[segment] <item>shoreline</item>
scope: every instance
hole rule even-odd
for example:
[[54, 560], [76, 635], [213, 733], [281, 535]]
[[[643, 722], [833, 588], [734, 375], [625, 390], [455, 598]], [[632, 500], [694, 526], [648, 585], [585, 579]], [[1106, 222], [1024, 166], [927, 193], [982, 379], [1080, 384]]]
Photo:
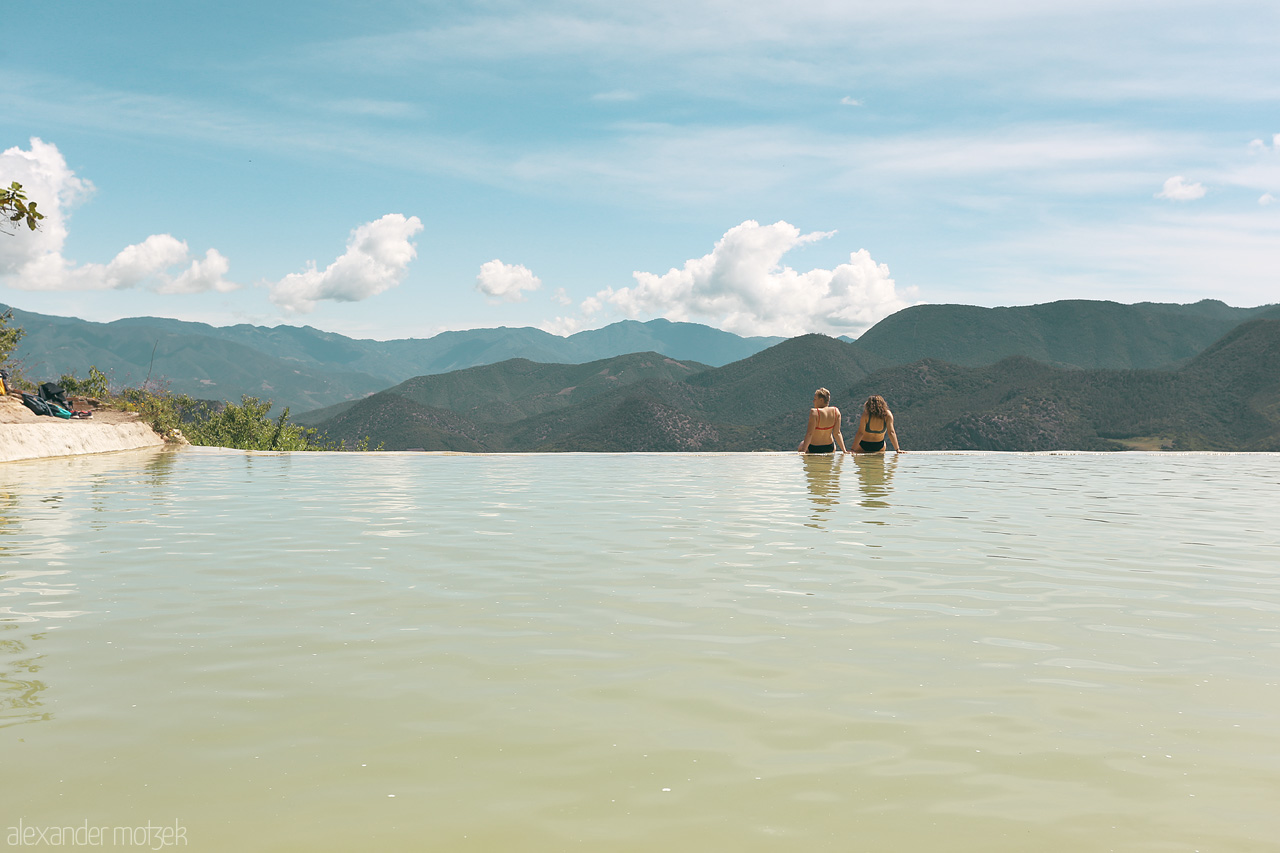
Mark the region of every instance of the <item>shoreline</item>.
[[0, 463], [48, 458], [67, 457], [164, 446], [166, 441], [135, 413], [95, 410], [93, 419], [69, 420], [36, 415], [26, 408], [17, 396], [0, 395]]

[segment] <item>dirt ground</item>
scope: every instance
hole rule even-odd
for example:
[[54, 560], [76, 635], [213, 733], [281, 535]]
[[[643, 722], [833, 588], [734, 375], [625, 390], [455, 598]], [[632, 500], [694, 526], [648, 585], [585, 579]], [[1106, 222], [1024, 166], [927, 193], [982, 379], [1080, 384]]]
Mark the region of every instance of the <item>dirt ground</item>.
[[[53, 422], [63, 420], [37, 415], [23, 404], [20, 395], [13, 393], [0, 396], [0, 424]], [[92, 418], [86, 419], [85, 423], [100, 423], [115, 424], [132, 422], [139, 419], [136, 413], [97, 409], [93, 402], [85, 398], [75, 397], [71, 408], [77, 410], [88, 410], [93, 412]]]

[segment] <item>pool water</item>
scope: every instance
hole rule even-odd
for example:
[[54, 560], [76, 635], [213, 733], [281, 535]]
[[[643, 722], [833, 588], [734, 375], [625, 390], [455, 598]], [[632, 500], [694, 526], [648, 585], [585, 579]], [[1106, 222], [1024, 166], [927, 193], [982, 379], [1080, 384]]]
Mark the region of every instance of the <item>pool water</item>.
[[115, 827], [178, 826], [187, 849], [254, 851], [778, 851], [1275, 850], [1280, 829], [1280, 455], [920, 454], [835, 460], [786, 454], [616, 455], [252, 454], [190, 450], [113, 454], [0, 465], [0, 840], [33, 827], [107, 827], [102, 847], [123, 846]]

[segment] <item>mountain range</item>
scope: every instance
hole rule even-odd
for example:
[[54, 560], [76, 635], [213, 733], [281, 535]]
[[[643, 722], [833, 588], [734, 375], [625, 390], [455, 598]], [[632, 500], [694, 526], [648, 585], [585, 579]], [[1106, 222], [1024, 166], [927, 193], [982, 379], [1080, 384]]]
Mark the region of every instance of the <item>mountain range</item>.
[[1257, 317], [1280, 318], [1280, 305], [1240, 309], [1212, 299], [1190, 304], [1141, 303], [1129, 305], [1106, 301], [1066, 300], [1029, 306], [987, 308], [974, 306], [931, 304], [913, 306], [889, 316], [863, 334], [856, 343], [894, 364], [905, 364], [929, 358], [964, 366], [986, 366], [1011, 356], [1023, 356], [1051, 366], [1078, 368], [1153, 368], [1173, 365], [1190, 359], [1244, 321]]
[[[360, 340], [304, 327], [213, 326], [158, 318], [135, 318], [99, 324], [14, 310], [14, 322], [28, 331], [19, 354], [28, 377], [40, 379], [97, 366], [122, 379], [162, 378], [172, 389], [203, 398], [236, 399], [245, 392], [293, 407], [296, 419], [340, 440], [369, 439], [390, 449], [471, 450], [779, 450], [797, 445], [813, 388], [826, 385], [851, 420], [865, 395], [882, 392], [898, 415], [904, 443], [918, 449], [1062, 449], [1185, 448], [1264, 449], [1274, 446], [1280, 394], [1275, 385], [1274, 352], [1280, 305], [1239, 309], [1211, 299], [1189, 305], [1072, 300], [1031, 306], [992, 308], [957, 305], [920, 305], [897, 312], [852, 341], [811, 334], [792, 339], [744, 338], [698, 324], [626, 321], [564, 338], [534, 329], [482, 329], [395, 341]], [[1190, 417], [1206, 405], [1230, 407], [1196, 423]]]
[[[382, 341], [352, 338], [308, 327], [235, 325], [225, 327], [154, 317], [128, 318], [105, 324], [12, 309], [15, 323], [28, 331], [16, 355], [28, 377], [42, 382], [71, 372], [84, 377], [90, 365], [103, 369], [117, 386], [153, 381], [190, 396], [235, 401], [247, 393], [299, 412], [359, 399], [416, 376], [442, 373], [519, 358], [546, 363], [584, 363], [627, 353], [651, 351], [676, 359], [723, 367], [783, 341], [777, 337], [743, 337], [695, 323], [625, 321], [564, 337], [531, 328], [495, 328], [441, 333], [431, 338]], [[1031, 306], [992, 308], [958, 305], [916, 305], [877, 323], [855, 342], [870, 357], [879, 357], [883, 364], [906, 364], [930, 357], [965, 366], [986, 366], [1010, 355], [1022, 355], [1050, 365], [1083, 368], [1148, 368], [1176, 364], [1195, 355], [1239, 323], [1256, 316], [1279, 316], [1280, 305], [1238, 309], [1210, 299], [1190, 305], [1072, 300]]]
[[1164, 369], [1078, 369], [1050, 366], [1018, 354], [978, 368], [931, 359], [889, 366], [854, 344], [814, 334], [791, 339], [743, 360], [716, 369], [667, 359], [656, 353], [633, 354], [577, 366], [571, 375], [565, 366], [513, 361], [403, 383], [312, 423], [331, 439], [353, 442], [366, 437], [390, 450], [545, 451], [745, 451], [794, 449], [803, 434], [812, 389], [825, 384], [845, 411], [844, 437], [851, 442], [861, 401], [874, 392], [885, 396], [895, 412], [899, 436], [908, 449], [1035, 450], [1211, 449], [1226, 450], [1280, 450], [1280, 319], [1247, 320], [1184, 364]]
[[700, 324], [654, 320], [646, 322], [626, 321], [564, 337], [533, 328], [500, 328], [445, 332], [430, 338], [382, 341], [351, 338], [309, 327], [236, 325], [225, 327], [155, 317], [127, 318], [104, 324], [1, 307], [0, 311], [13, 310], [13, 323], [27, 332], [15, 355], [25, 375], [39, 383], [71, 372], [84, 377], [91, 365], [105, 372], [115, 385], [137, 385], [149, 380], [193, 397], [237, 401], [246, 393], [301, 412], [361, 398], [417, 375], [442, 373], [519, 357], [540, 362], [579, 363], [637, 351], [658, 350], [671, 357], [719, 366], [737, 360], [784, 340], [778, 337], [744, 337]]

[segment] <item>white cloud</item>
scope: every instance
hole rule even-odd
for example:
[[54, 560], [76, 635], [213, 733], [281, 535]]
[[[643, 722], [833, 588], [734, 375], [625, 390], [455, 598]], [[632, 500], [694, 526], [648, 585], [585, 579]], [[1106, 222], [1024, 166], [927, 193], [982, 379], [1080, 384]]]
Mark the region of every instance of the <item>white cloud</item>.
[[143, 243], [127, 246], [105, 268], [98, 265], [87, 265], [85, 271], [93, 270], [96, 278], [107, 287], [119, 289], [132, 288], [154, 275], [186, 261], [188, 254], [188, 245], [167, 234], [149, 236]]
[[[188, 244], [168, 234], [151, 235], [140, 243], [123, 248], [110, 263], [77, 265], [61, 256], [68, 233], [67, 222], [69, 210], [93, 192], [92, 184], [74, 174], [55, 145], [32, 137], [29, 152], [14, 146], [0, 154], [0, 172], [7, 181], [18, 180], [29, 200], [34, 200], [45, 217], [38, 232], [22, 231], [11, 239], [0, 240], [0, 274], [9, 286], [24, 290], [89, 290], [126, 289], [146, 285], [162, 293], [194, 293], [212, 290], [227, 292], [239, 286], [224, 279], [230, 264], [214, 248], [207, 251], [204, 259], [191, 259]], [[191, 261], [189, 267], [175, 277], [168, 271]]]
[[227, 292], [239, 287], [223, 278], [229, 269], [229, 261], [215, 249], [209, 248], [203, 260], [194, 259], [189, 268], [167, 284], [157, 288], [160, 293], [198, 293], [208, 291]]
[[1174, 176], [1165, 181], [1161, 192], [1157, 193], [1154, 197], [1177, 201], [1188, 201], [1202, 198], [1206, 193], [1205, 185], [1198, 183], [1186, 183], [1184, 176]]
[[344, 302], [361, 301], [398, 285], [404, 278], [408, 265], [417, 256], [416, 245], [409, 239], [424, 228], [417, 216], [407, 218], [401, 214], [388, 214], [378, 219], [353, 229], [345, 253], [321, 272], [312, 261], [305, 272], [288, 274], [284, 279], [270, 286], [270, 297], [273, 302], [291, 311], [309, 313], [321, 299]]
[[541, 287], [542, 281], [523, 265], [510, 265], [495, 259], [482, 265], [475, 282], [476, 290], [495, 301], [519, 302], [524, 300], [524, 291], [533, 291]]
[[568, 305], [572, 304], [572, 299], [569, 297], [565, 288], [561, 287], [556, 289], [551, 298], [560, 305]]
[[1277, 198], [1272, 193], [1268, 192], [1262, 195], [1258, 200], [1258, 204], [1264, 206], [1270, 205], [1276, 202]]
[[583, 320], [578, 317], [571, 317], [559, 316], [552, 320], [543, 322], [538, 327], [551, 334], [566, 337], [582, 329], [584, 325]]
[[702, 321], [739, 334], [792, 336], [812, 332], [856, 335], [882, 318], [909, 305], [916, 291], [910, 287], [900, 296], [885, 264], [877, 264], [865, 249], [852, 253], [849, 262], [830, 269], [814, 269], [802, 273], [780, 263], [789, 250], [830, 237], [834, 232], [803, 233], [784, 220], [767, 226], [748, 220], [725, 233], [710, 253], [660, 275], [635, 271], [636, 285], [618, 290], [605, 289], [583, 302], [581, 310], [587, 317], [606, 307], [630, 319], [658, 316], [677, 321]]
[[849, 96], [841, 97], [840, 103], [847, 106], [862, 106], [863, 102], [862, 101]]
[[[0, 172], [6, 187], [13, 181], [20, 182], [29, 201], [34, 201], [45, 217], [39, 230], [34, 232], [22, 229], [10, 239], [0, 239], [0, 273], [12, 277], [29, 265], [50, 266], [44, 259], [51, 255], [59, 255], [67, 237], [66, 212], [93, 192], [92, 184], [75, 176], [56, 146], [33, 137], [30, 141], [31, 150], [25, 151], [15, 146], [0, 153]], [[10, 280], [11, 285], [22, 287], [22, 277], [16, 281]]]
[[[1259, 153], [1268, 151], [1268, 146], [1266, 142], [1260, 139], [1253, 139], [1249, 144], [1250, 151], [1254, 153]], [[1275, 134], [1272, 139], [1272, 143], [1270, 147], [1270, 151], [1280, 151], [1280, 134]]]
[[636, 93], [631, 91], [619, 89], [596, 93], [591, 96], [591, 100], [601, 102], [627, 102], [634, 101], [639, 97]]

